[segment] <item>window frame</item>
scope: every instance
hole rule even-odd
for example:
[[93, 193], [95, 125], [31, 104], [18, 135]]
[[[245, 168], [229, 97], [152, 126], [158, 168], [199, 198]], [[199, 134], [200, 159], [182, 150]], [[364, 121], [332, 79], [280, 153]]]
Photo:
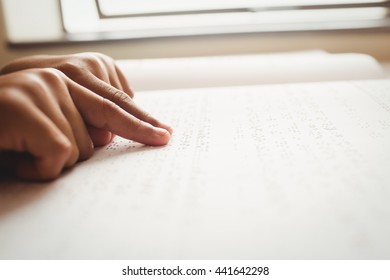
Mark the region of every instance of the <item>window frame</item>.
[[[69, 39], [78, 41], [87, 40], [109, 40], [189, 36], [231, 34], [263, 33], [296, 32], [363, 30], [390, 30], [390, 19], [389, 15], [390, 1], [386, 0], [369, 3], [365, 3], [361, 0], [357, 3], [341, 4], [305, 5], [290, 7], [269, 6], [265, 9], [252, 10], [253, 8], [244, 11], [236, 8], [228, 11], [226, 9], [202, 12], [197, 11], [193, 12], [155, 13], [142, 13], [129, 16], [120, 15], [108, 16], [104, 14], [98, 0], [84, 0], [84, 2], [95, 3], [94, 7], [80, 6], [81, 0], [59, 0], [61, 4], [63, 24], [64, 29]], [[341, 9], [355, 11], [362, 9], [373, 11], [376, 9], [386, 11], [386, 17], [381, 19], [363, 20], [316, 22], [297, 22], [293, 23], [287, 22], [281, 23], [273, 22], [265, 24], [257, 21], [253, 14], [263, 12], [263, 16], [279, 13], [283, 17], [291, 11], [304, 14], [310, 12], [319, 14], [325, 11], [341, 11]], [[69, 19], [70, 10], [65, 4], [72, 2], [76, 5], [84, 22], [82, 23], [76, 21], [76, 17]], [[228, 16], [236, 22], [230, 25]], [[188, 22], [200, 22], [196, 25], [192, 25]], [[123, 26], [131, 26], [135, 28], [128, 28]], [[213, 19], [217, 24], [212, 25]], [[247, 21], [249, 24], [240, 24]], [[207, 26], [207, 22], [212, 23]]]

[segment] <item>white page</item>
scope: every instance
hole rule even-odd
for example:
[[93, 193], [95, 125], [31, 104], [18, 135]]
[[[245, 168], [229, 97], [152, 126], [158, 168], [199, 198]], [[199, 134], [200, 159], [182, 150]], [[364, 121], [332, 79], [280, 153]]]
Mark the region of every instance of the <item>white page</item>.
[[369, 81], [267, 86], [240, 87], [147, 93], [139, 95], [138, 101], [150, 111], [174, 124], [175, 132], [168, 147], [147, 147], [118, 138], [109, 146], [98, 151], [93, 158], [80, 164], [56, 181], [46, 184], [33, 184], [5, 182], [0, 187], [0, 258], [163, 259], [363, 259], [390, 258], [390, 81]]
[[160, 59], [128, 60], [121, 60], [117, 63], [123, 71], [135, 91], [156, 90], [184, 88], [215, 87], [228, 86], [306, 82], [344, 80], [376, 79], [385, 78], [383, 71], [378, 63], [371, 56], [360, 54], [330, 54], [320, 51], [301, 52], [255, 55], [246, 55], [211, 57], [174, 58]]

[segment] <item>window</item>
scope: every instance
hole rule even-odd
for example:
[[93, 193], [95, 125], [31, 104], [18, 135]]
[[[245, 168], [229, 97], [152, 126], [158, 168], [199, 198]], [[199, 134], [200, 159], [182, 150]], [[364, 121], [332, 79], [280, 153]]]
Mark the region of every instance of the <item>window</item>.
[[389, 9], [390, 5], [390, 0], [192, 0], [50, 0], [0, 0], [2, 7], [8, 42], [14, 45], [22, 44], [50, 43], [138, 38], [180, 36], [214, 34], [253, 33], [309, 31], [334, 30], [388, 29], [390, 25]]
[[285, 0], [200, 0], [193, 1], [173, 0], [61, 0], [61, 6], [64, 28], [71, 37], [76, 38], [81, 35], [91, 38], [108, 39], [191, 35], [237, 33], [294, 31], [362, 29], [383, 28], [388, 28], [390, 24], [389, 11], [390, 1], [380, 0]]

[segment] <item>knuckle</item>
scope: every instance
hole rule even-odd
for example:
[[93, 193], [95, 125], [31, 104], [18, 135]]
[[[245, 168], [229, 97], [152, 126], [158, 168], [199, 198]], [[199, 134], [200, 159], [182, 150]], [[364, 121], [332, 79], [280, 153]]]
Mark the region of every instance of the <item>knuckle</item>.
[[65, 141], [63, 139], [57, 138], [57, 139], [54, 143], [55, 148], [56, 152], [59, 156], [68, 157], [72, 154], [73, 147], [71, 142], [69, 140]]
[[76, 144], [71, 142], [70, 140], [65, 141], [62, 139], [57, 139], [54, 143], [56, 153], [58, 158], [66, 159], [65, 164], [66, 168], [72, 166], [76, 163], [79, 158], [80, 153], [78, 148]]
[[80, 154], [80, 152], [77, 146], [75, 145], [72, 146], [72, 147], [68, 161], [67, 161], [65, 166], [68, 167], [72, 166], [78, 161]]
[[124, 92], [119, 90], [115, 90], [115, 91], [112, 95], [112, 101], [117, 104], [125, 103], [129, 103], [131, 102], [131, 98]]
[[149, 120], [147, 121], [152, 124], [156, 124], [157, 122], [157, 121], [149, 112], [143, 111], [143, 117], [145, 120]]
[[73, 75], [81, 75], [92, 74], [97, 77], [107, 82], [109, 80], [107, 76], [105, 64], [103, 58], [102, 60], [98, 54], [99, 53], [88, 52], [84, 53], [76, 54], [72, 59], [70, 63], [73, 64], [73, 70], [71, 71]]
[[114, 60], [111, 57], [101, 53], [97, 52], [89, 52], [88, 54], [92, 57], [93, 57], [101, 61], [103, 61], [110, 62]]
[[89, 66], [92, 67], [100, 67], [101, 63], [100, 61], [100, 57], [96, 54], [98, 53], [90, 52], [85, 52], [87, 53], [83, 53], [79, 54], [79, 58], [85, 63]]
[[60, 71], [54, 68], [44, 68], [37, 71], [38, 78], [29, 79], [27, 87], [30, 87], [30, 94], [36, 98], [40, 99], [44, 98], [46, 99], [50, 96], [57, 96], [67, 88], [65, 75]]
[[114, 113], [118, 110], [118, 106], [116, 105], [111, 101], [107, 99], [103, 98], [101, 98], [101, 108], [102, 116], [99, 128], [107, 128], [109, 120], [111, 119]]
[[20, 76], [16, 82], [18, 82], [18, 86], [25, 96], [34, 99], [38, 98], [38, 99], [42, 98], [47, 97], [47, 87], [46, 83], [47, 71], [46, 69], [34, 69], [26, 71]]
[[86, 58], [86, 62], [90, 69], [98, 69], [102, 68], [102, 65], [98, 58], [92, 57], [87, 59]]
[[53, 68], [45, 68], [38, 70], [40, 71], [39, 75], [41, 76], [43, 80], [48, 82], [51, 83], [60, 83], [64, 82], [64, 75], [60, 70]]
[[79, 150], [80, 151], [79, 160], [81, 161], [89, 159], [93, 154], [94, 150], [93, 151], [93, 146], [92, 144], [87, 146]]
[[144, 125], [144, 122], [142, 120], [138, 119], [137, 118], [134, 122], [134, 126], [133, 127], [135, 134], [139, 133], [142, 129]]
[[64, 159], [68, 159], [72, 151], [72, 146], [70, 142], [66, 138], [60, 137], [52, 139], [54, 140], [51, 145], [53, 150], [52, 155], [45, 163], [46, 164], [39, 165], [38, 173], [39, 173], [38, 177], [42, 180], [52, 180], [58, 177], [61, 173], [64, 166]]
[[54, 77], [59, 77], [61, 75], [61, 71], [57, 70], [59, 69], [53, 68], [44, 68], [40, 69], [40, 70], [43, 76]]
[[146, 120], [146, 121], [154, 126], [160, 125], [159, 124], [159, 122], [148, 112], [143, 111], [143, 119]]
[[71, 60], [69, 61], [67, 61], [56, 68], [59, 68], [57, 69], [69, 76], [72, 77], [76, 75], [81, 75], [83, 72], [83, 67], [76, 62], [75, 62]]
[[99, 54], [100, 59], [105, 62], [106, 65], [110, 65], [113, 68], [115, 68], [115, 60], [111, 57], [103, 54]]

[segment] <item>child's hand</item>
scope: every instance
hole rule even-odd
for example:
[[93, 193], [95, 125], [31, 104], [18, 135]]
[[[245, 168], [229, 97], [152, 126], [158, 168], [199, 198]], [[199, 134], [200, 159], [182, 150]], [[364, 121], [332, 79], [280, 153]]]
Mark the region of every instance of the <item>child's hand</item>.
[[[2, 74], [9, 73], [25, 69], [40, 68], [55, 68], [61, 71], [69, 78], [78, 84], [103, 97], [112, 101], [117, 104], [137, 118], [153, 125], [167, 130], [172, 134], [172, 128], [168, 125], [161, 122], [144, 112], [135, 105], [132, 99], [134, 95], [128, 83], [120, 69], [116, 65], [113, 59], [105, 55], [97, 53], [82, 53], [78, 54], [50, 56], [46, 55], [32, 56], [19, 59], [12, 62], [4, 67], [1, 71]], [[107, 145], [112, 139], [114, 135], [109, 131], [91, 126], [87, 126], [95, 146]]]
[[[108, 131], [126, 138], [150, 145], [164, 145], [170, 140], [170, 129], [160, 128], [159, 122], [136, 106], [130, 96], [107, 86], [106, 90], [102, 90], [99, 94], [69, 78], [62, 72], [53, 68], [43, 68], [25, 70], [1, 76], [0, 77], [0, 165], [6, 163], [19, 177], [37, 180], [49, 180], [57, 177], [65, 167], [70, 167], [78, 161], [89, 158], [93, 152], [93, 135], [88, 133], [87, 125], [103, 131]], [[15, 152], [19, 156], [9, 157], [5, 163], [1, 151], [11, 152]]]

